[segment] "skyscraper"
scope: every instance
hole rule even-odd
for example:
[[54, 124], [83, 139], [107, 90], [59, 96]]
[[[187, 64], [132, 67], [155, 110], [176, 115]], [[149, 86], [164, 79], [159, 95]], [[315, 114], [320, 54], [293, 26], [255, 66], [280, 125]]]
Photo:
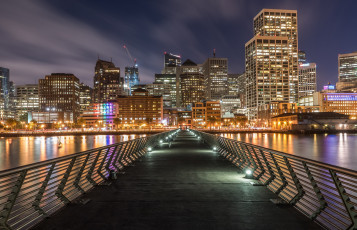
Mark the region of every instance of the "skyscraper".
[[297, 19], [297, 10], [263, 9], [254, 18], [254, 37], [245, 44], [245, 51], [246, 63], [245, 70], [247, 86], [246, 87], [246, 101], [250, 119], [256, 118], [257, 112], [257, 106], [268, 103], [273, 101], [294, 103], [298, 101], [298, 42]]
[[164, 68], [161, 73], [164, 74], [176, 74], [176, 72], [177, 68], [181, 66], [181, 57], [182, 56], [173, 54], [165, 52], [164, 53]]
[[228, 74], [228, 94], [226, 95], [237, 96], [238, 94], [238, 79], [240, 75], [241, 74]]
[[20, 85], [16, 86], [16, 118], [19, 118], [24, 115], [26, 116], [28, 112], [33, 111], [38, 111], [39, 109], [39, 99], [38, 84], [26, 84], [24, 85]]
[[356, 91], [357, 93], [357, 51], [355, 52], [344, 54], [339, 54], [338, 56], [338, 60], [339, 80], [337, 84], [336, 83], [337, 90], [342, 91]]
[[92, 98], [93, 90], [90, 86], [83, 84], [85, 83], [80, 83], [79, 94], [80, 112], [86, 111], [92, 101]]
[[124, 90], [126, 95], [131, 95], [132, 90], [132, 86], [137, 85], [138, 85], [140, 81], [139, 76], [138, 66], [135, 62], [134, 66], [130, 67], [125, 67], [124, 87]]
[[205, 96], [207, 100], [218, 100], [222, 98], [223, 96], [228, 95], [228, 82], [227, 84], [228, 76], [228, 59], [226, 58], [218, 58], [214, 57], [212, 58], [208, 58], [204, 63], [202, 66], [202, 71], [204, 75], [205, 79]]
[[172, 107], [176, 107], [176, 74], [155, 74], [155, 80], [154, 84], [166, 84], [170, 86], [171, 108]]
[[74, 120], [76, 120], [76, 118], [79, 114], [80, 105], [79, 100], [80, 91], [79, 84], [79, 79], [72, 74], [64, 73], [53, 73], [50, 75], [46, 75], [44, 79], [39, 79], [39, 102], [40, 110], [45, 111], [68, 112], [73, 112]]
[[301, 63], [299, 66], [299, 97], [312, 96], [314, 92], [316, 92], [317, 89], [316, 84], [316, 63]]
[[183, 63], [178, 72], [180, 80], [179, 81], [179, 92], [176, 93], [179, 97], [180, 106], [185, 107], [193, 103], [198, 102], [205, 99], [205, 92], [204, 77], [201, 71], [201, 67], [189, 59]]
[[9, 98], [10, 88], [10, 80], [9, 82], [10, 73], [9, 69], [1, 67], [0, 68], [0, 119], [2, 120], [7, 118], [10, 104]]
[[95, 68], [94, 84], [93, 95], [94, 102], [97, 103], [107, 102], [109, 100], [116, 100], [117, 96], [124, 95], [124, 79], [120, 75], [120, 68], [115, 66], [112, 62], [110, 62], [98, 59]]

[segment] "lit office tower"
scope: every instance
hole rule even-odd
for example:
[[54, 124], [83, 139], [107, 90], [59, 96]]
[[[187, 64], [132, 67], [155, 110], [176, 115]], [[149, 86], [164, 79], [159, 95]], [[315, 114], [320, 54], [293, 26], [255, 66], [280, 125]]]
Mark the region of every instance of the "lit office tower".
[[124, 95], [124, 79], [120, 75], [120, 68], [115, 66], [112, 62], [110, 62], [98, 59], [96, 63], [95, 69], [94, 84], [93, 95], [94, 103], [99, 103], [106, 102], [109, 100], [116, 100], [117, 96]]
[[53, 73], [50, 75], [46, 75], [44, 79], [39, 79], [38, 89], [39, 95], [39, 104], [40, 110], [45, 111], [68, 112], [73, 112], [74, 121], [79, 114], [80, 103], [79, 105], [79, 79], [72, 74], [62, 73]]
[[124, 87], [124, 89], [126, 95], [131, 95], [132, 90], [131, 90], [134, 85], [138, 85], [140, 81], [139, 76], [138, 66], [135, 62], [134, 66], [130, 67], [125, 67]]
[[182, 66], [181, 65], [181, 57], [182, 56], [173, 54], [165, 52], [164, 53], [164, 70], [162, 71], [163, 75], [164, 73], [169, 74], [176, 74], [176, 67]]
[[316, 93], [316, 63], [301, 63], [299, 66], [299, 97], [312, 96], [315, 91]]
[[0, 120], [6, 119], [10, 104], [9, 100], [10, 88], [9, 73], [9, 69], [1, 67], [0, 68]]
[[155, 80], [154, 84], [166, 84], [170, 86], [171, 107], [176, 107], [176, 74], [155, 74]]
[[291, 10], [263, 9], [254, 19], [254, 37], [245, 44], [245, 54], [246, 64], [245, 68], [246, 80], [246, 103], [249, 114], [249, 119], [255, 119], [257, 114], [257, 106], [268, 103], [273, 101], [294, 103], [298, 101], [298, 43], [297, 20], [297, 10]]
[[34, 111], [38, 111], [39, 109], [39, 101], [38, 84], [26, 84], [24, 85], [20, 85], [16, 86], [16, 114], [15, 118], [19, 118], [24, 115], [27, 115], [28, 112]]
[[238, 92], [238, 81], [240, 74], [228, 74], [228, 94], [226, 95], [237, 96]]
[[337, 90], [347, 90], [357, 91], [357, 50], [356, 52], [345, 54], [339, 54], [338, 57], [339, 78], [339, 80], [337, 84], [336, 83]]
[[204, 63], [202, 67], [202, 71], [204, 75], [205, 79], [205, 87], [206, 89], [205, 96], [207, 100], [218, 100], [222, 98], [223, 96], [228, 95], [228, 82], [227, 84], [228, 76], [228, 59], [226, 58], [218, 58], [214, 57], [212, 58], [208, 58]]
[[299, 50], [298, 53], [298, 60], [299, 64], [307, 63], [306, 62], [306, 55], [305, 51]]
[[192, 104], [200, 101], [204, 99], [205, 94], [204, 77], [201, 71], [201, 67], [192, 61], [188, 59], [183, 63], [178, 72], [180, 81], [179, 82], [179, 92], [176, 94], [179, 95], [180, 106], [185, 107]]
[[80, 112], [86, 111], [88, 107], [89, 107], [91, 102], [92, 102], [92, 98], [93, 90], [90, 86], [83, 84], [85, 83], [80, 83], [80, 92], [79, 96], [80, 108]]

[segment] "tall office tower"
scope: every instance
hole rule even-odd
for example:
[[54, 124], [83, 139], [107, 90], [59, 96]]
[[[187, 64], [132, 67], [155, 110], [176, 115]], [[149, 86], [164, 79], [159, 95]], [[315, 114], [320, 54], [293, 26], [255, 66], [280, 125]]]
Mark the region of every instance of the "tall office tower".
[[135, 62], [134, 66], [130, 67], [125, 67], [124, 87], [124, 89], [126, 95], [131, 95], [132, 90], [131, 90], [134, 85], [138, 85], [140, 81], [139, 76], [138, 66]]
[[228, 94], [226, 95], [237, 96], [238, 94], [238, 79], [240, 75], [241, 74], [228, 74]]
[[116, 100], [117, 96], [124, 95], [124, 79], [120, 75], [120, 68], [115, 66], [112, 62], [110, 62], [98, 59], [96, 63], [95, 70], [94, 82], [93, 97], [93, 103], [101, 103], [106, 102], [109, 100]]
[[238, 77], [237, 82], [238, 90], [238, 94], [245, 95], [246, 89], [246, 80], [245, 73], [241, 74]]
[[342, 91], [357, 91], [357, 50], [356, 52], [345, 54], [339, 54], [338, 57], [339, 79], [337, 85], [336, 83], [337, 90]]
[[254, 19], [254, 37], [245, 44], [245, 51], [246, 63], [245, 70], [247, 86], [246, 89], [246, 103], [249, 115], [249, 119], [255, 119], [257, 115], [257, 109], [259, 105], [265, 104], [273, 101], [294, 103], [298, 101], [298, 43], [297, 20], [297, 10], [291, 10], [263, 9]]
[[170, 87], [171, 107], [176, 107], [176, 74], [155, 74], [155, 79], [154, 84], [166, 84], [170, 86]]
[[299, 64], [303, 64], [306, 63], [306, 55], [305, 51], [299, 50], [298, 53], [298, 60]]
[[176, 74], [177, 68], [179, 68], [181, 65], [181, 57], [182, 56], [173, 54], [165, 52], [164, 53], [164, 67], [162, 71], [160, 72], [163, 74]]
[[8, 116], [8, 111], [10, 106], [9, 101], [10, 82], [9, 80], [10, 74], [9, 69], [1, 67], [0, 68], [0, 120], [3, 120], [7, 118]]
[[73, 112], [74, 120], [76, 120], [76, 118], [79, 114], [80, 105], [79, 98], [80, 93], [79, 80], [77, 77], [72, 74], [64, 73], [53, 73], [50, 75], [46, 75], [44, 79], [39, 79], [39, 102], [40, 110], [45, 111], [69, 112]]
[[79, 90], [79, 95], [80, 111], [81, 113], [86, 110], [90, 105], [92, 102], [92, 98], [93, 90], [90, 86], [83, 84], [85, 83], [80, 83]]
[[205, 85], [206, 91], [205, 96], [207, 100], [218, 100], [222, 98], [223, 96], [228, 95], [228, 86], [227, 82], [228, 78], [228, 59], [226, 58], [218, 58], [214, 57], [212, 58], [208, 58], [204, 63], [202, 67], [202, 69], [205, 79]]
[[201, 71], [201, 67], [189, 59], [182, 64], [182, 65], [179, 69], [179, 82], [177, 95], [179, 95], [179, 105], [183, 107], [187, 107], [193, 103], [198, 102], [205, 99], [205, 92], [204, 77]]
[[23, 115], [27, 116], [27, 113], [33, 111], [38, 111], [39, 109], [39, 99], [38, 84], [27, 84], [23, 85], [20, 85], [16, 86], [16, 114], [15, 118], [20, 119]]
[[154, 83], [150, 84], [147, 84], [146, 86], [146, 90], [147, 90], [149, 95], [154, 96], [162, 96], [163, 98], [163, 105], [165, 108], [169, 108], [172, 107], [171, 95], [170, 93], [171, 89], [171, 85], [164, 83]]
[[316, 93], [317, 88], [316, 83], [316, 63], [305, 63], [299, 65], [299, 97], [312, 96], [315, 91]]

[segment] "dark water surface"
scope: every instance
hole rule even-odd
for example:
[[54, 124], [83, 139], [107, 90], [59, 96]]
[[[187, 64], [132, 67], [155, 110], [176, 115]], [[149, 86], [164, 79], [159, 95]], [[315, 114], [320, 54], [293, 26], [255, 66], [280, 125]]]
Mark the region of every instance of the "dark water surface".
[[270, 133], [250, 133], [248, 134], [221, 134], [221, 136], [228, 138], [246, 142], [253, 144], [296, 155], [342, 167], [357, 170], [357, 134], [348, 134], [344, 133], [338, 134], [316, 134], [304, 135], [292, 134]]
[[[99, 147], [125, 141], [145, 136], [146, 135], [90, 135], [86, 136], [68, 136], [56, 137], [52, 136], [34, 137], [24, 137], [4, 138], [0, 138], [0, 170], [2, 170], [46, 160], [58, 157]], [[59, 141], [62, 141], [62, 147], [58, 148]]]
[[[250, 133], [248, 134], [221, 134], [225, 137], [258, 145], [284, 152], [347, 168], [357, 170], [357, 134], [332, 134], [334, 135], [319, 134], [303, 135], [272, 133], [265, 134], [261, 133]], [[99, 147], [140, 137], [146, 135], [91, 135], [87, 136], [71, 136], [61, 137], [62, 147], [58, 148], [59, 137], [26, 137], [0, 138], [0, 170], [6, 169], [41, 161], [58, 157]]]

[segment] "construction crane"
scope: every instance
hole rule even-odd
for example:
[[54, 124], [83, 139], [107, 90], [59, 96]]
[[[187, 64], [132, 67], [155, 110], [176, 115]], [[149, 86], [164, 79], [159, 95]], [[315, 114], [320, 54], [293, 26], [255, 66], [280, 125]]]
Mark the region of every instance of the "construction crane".
[[134, 64], [135, 67], [136, 65], [136, 58], [133, 59], [133, 58], [126, 45], [124, 43], [123, 47], [126, 51], [129, 57]]

